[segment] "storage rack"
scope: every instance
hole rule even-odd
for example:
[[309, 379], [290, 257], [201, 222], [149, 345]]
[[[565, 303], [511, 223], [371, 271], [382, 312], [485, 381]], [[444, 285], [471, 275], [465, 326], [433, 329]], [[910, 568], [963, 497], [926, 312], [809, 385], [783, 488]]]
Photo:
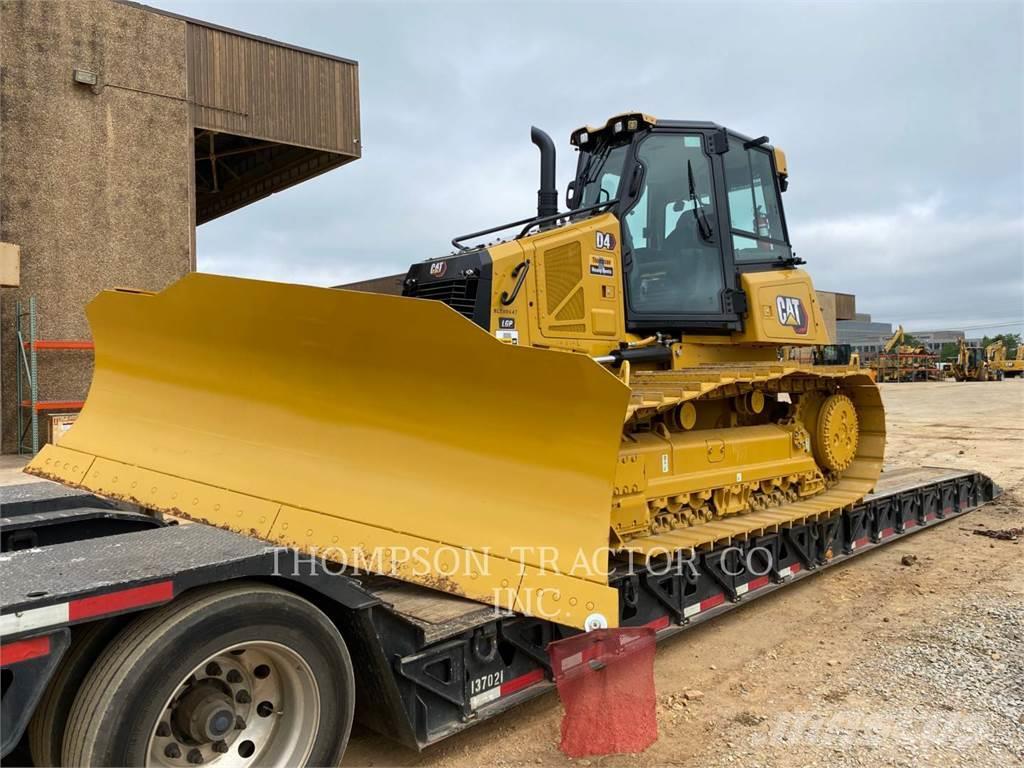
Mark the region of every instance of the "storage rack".
[[85, 402], [78, 400], [39, 400], [38, 352], [42, 351], [62, 350], [69, 351], [94, 350], [94, 342], [79, 340], [42, 340], [37, 338], [38, 324], [35, 297], [30, 297], [26, 307], [19, 301], [16, 306], [16, 328], [18, 353], [22, 361], [17, 367], [18, 429], [18, 454], [23, 455], [35, 455], [40, 449], [39, 422], [39, 413], [61, 410], [80, 410]]

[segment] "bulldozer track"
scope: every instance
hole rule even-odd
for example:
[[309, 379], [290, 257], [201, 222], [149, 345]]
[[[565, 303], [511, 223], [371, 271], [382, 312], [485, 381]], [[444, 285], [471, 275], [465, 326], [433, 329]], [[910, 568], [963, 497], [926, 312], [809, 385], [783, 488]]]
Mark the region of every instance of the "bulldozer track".
[[687, 401], [733, 397], [757, 390], [768, 393], [798, 395], [810, 392], [836, 390], [846, 394], [853, 400], [860, 425], [856, 454], [842, 472], [831, 473], [828, 487], [813, 496], [797, 499], [792, 491], [782, 504], [758, 497], [753, 509], [737, 514], [717, 515], [703, 522], [628, 539], [620, 545], [619, 552], [637, 553], [648, 558], [672, 555], [677, 552], [711, 548], [734, 541], [742, 541], [814, 520], [837, 515], [859, 501], [874, 489], [882, 470], [885, 439], [884, 410], [877, 385], [859, 369], [842, 366], [795, 366], [767, 363], [712, 365], [669, 371], [639, 371], [630, 376], [631, 396], [626, 420], [634, 422], [665, 412]]

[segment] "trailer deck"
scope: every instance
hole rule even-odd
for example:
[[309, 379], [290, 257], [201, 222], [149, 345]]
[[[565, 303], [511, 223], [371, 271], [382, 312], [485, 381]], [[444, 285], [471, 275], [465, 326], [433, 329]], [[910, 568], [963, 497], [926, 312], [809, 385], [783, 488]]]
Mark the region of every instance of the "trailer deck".
[[[553, 672], [546, 647], [553, 641], [577, 634], [577, 630], [381, 576], [353, 576], [326, 566], [295, 571], [280, 566], [281, 549], [256, 539], [199, 524], [162, 520], [88, 494], [43, 482], [0, 489], [4, 551], [0, 573], [0, 650], [5, 673], [12, 675], [3, 695], [4, 755], [13, 747], [76, 625], [127, 615], [168, 602], [196, 586], [246, 579], [276, 582], [305, 596], [335, 621], [355, 661], [357, 690], [373, 690], [357, 707], [358, 721], [413, 748], [422, 748], [552, 688]], [[921, 467], [884, 472], [875, 492], [841, 514], [692, 554], [687, 568], [665, 568], [663, 563], [615, 564], [609, 582], [620, 591], [620, 627], [652, 627], [660, 641], [857, 555], [964, 514], [995, 498], [1001, 490], [979, 472]]]

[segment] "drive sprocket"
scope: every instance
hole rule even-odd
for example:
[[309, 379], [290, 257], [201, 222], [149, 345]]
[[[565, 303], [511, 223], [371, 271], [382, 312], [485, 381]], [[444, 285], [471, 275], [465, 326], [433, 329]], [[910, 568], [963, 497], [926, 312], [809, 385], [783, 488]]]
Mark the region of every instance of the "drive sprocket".
[[859, 421], [854, 403], [846, 394], [832, 394], [825, 399], [818, 411], [814, 433], [814, 453], [820, 464], [835, 472], [843, 472], [850, 466], [856, 456], [859, 440]]

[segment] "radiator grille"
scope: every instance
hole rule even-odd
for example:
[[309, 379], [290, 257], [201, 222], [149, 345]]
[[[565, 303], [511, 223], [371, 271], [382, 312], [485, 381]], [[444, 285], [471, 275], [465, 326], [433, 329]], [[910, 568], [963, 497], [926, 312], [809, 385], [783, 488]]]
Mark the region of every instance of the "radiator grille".
[[585, 313], [585, 300], [583, 287], [581, 285], [573, 295], [555, 315], [555, 319], [559, 321], [572, 320], [577, 320], [583, 317]]
[[[545, 251], [543, 255], [543, 266], [545, 274], [545, 286], [547, 294], [547, 312], [552, 315], [582, 279], [581, 248], [579, 242], [573, 242]], [[558, 319], [582, 319], [582, 314], [571, 316], [564, 316], [560, 311]]]
[[469, 319], [473, 320], [477, 298], [479, 279], [475, 277], [465, 278], [461, 277], [455, 279], [424, 282], [417, 285], [411, 295], [420, 298], [441, 301]]

